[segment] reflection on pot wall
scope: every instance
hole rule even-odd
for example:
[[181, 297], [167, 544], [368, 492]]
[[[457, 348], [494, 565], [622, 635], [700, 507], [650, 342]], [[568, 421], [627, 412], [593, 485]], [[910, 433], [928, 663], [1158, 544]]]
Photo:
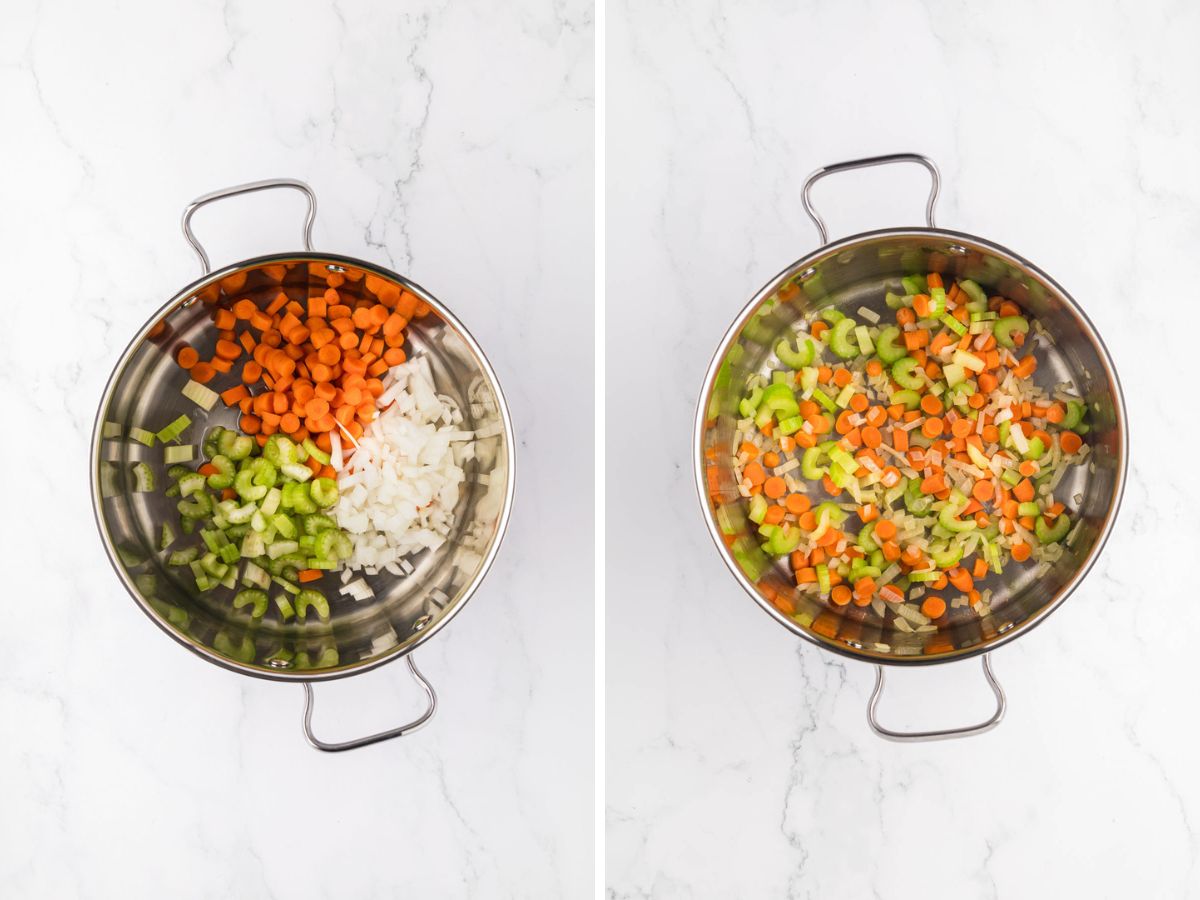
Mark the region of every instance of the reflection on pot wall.
[[[917, 230], [872, 233], [836, 243], [788, 268], [744, 311], [720, 352], [719, 363], [701, 401], [705, 414], [700, 437], [699, 478], [715, 533], [720, 536], [727, 559], [761, 601], [789, 628], [841, 652], [893, 662], [946, 657], [980, 649], [1050, 610], [1069, 590], [1097, 551], [1117, 505], [1125, 466], [1123, 419], [1116, 378], [1097, 335], [1064, 292], [1022, 260], [965, 235]], [[744, 498], [735, 481], [732, 460], [744, 422], [738, 408], [751, 378], [769, 373], [776, 364], [773, 349], [781, 338], [791, 335], [808, 312], [833, 307], [854, 316], [860, 307], [876, 308], [887, 292], [903, 293], [901, 277], [935, 271], [957, 279], [973, 279], [990, 292], [1015, 299], [1041, 322], [1038, 383], [1048, 387], [1071, 381], [1089, 406], [1093, 455], [1090, 465], [1075, 467], [1057, 490], [1076, 499], [1082, 524], [1074, 544], [1054, 564], [1012, 572], [988, 585], [993, 592], [981, 616], [968, 609], [950, 611], [948, 628], [913, 630], [891, 610], [857, 606], [831, 607], [813, 595], [798, 591], [785, 561], [775, 562], [762, 551], [755, 525], [747, 518]]]
[[[265, 257], [245, 267], [214, 273], [178, 299], [131, 346], [114, 376], [97, 435], [98, 519], [129, 587], [152, 615], [184, 641], [263, 675], [303, 671], [317, 676], [376, 663], [411, 648], [420, 632], [453, 614], [473, 589], [499, 537], [511, 485], [510, 456], [503, 406], [487, 365], [434, 299], [417, 286], [376, 269], [360, 269], [340, 257], [303, 255]], [[305, 300], [311, 290], [324, 290], [328, 271], [343, 273], [338, 292], [352, 302], [377, 278], [396, 284], [424, 299], [432, 309], [408, 325], [407, 354], [428, 359], [436, 388], [463, 413], [463, 428], [475, 431], [475, 441], [460, 445], [458, 461], [467, 477], [455, 511], [454, 530], [445, 545], [409, 558], [403, 578], [384, 573], [366, 577], [377, 597], [363, 604], [341, 594], [330, 596], [331, 616], [327, 621], [283, 622], [271, 612], [256, 621], [247, 610], [233, 610], [223, 592], [198, 593], [188, 567], [170, 567], [158, 543], [162, 522], [180, 523], [176, 500], [159, 491], [136, 492], [133, 466], [148, 463], [159, 486], [169, 484], [161, 446], [147, 447], [130, 436], [131, 428], [158, 428], [185, 414], [193, 421], [179, 441], [199, 445], [206, 430], [218, 425], [235, 429], [239, 411], [219, 402], [207, 413], [180, 393], [189, 377], [173, 360], [183, 343], [201, 347], [214, 341], [209, 308], [248, 297], [263, 309], [282, 291], [292, 299]]]

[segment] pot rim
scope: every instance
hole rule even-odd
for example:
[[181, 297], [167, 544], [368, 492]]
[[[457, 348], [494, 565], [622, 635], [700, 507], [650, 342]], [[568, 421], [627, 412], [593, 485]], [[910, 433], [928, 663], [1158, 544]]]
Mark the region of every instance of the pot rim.
[[[1095, 565], [1112, 531], [1122, 502], [1127, 475], [1129, 448], [1128, 423], [1122, 387], [1107, 347], [1090, 318], [1070, 294], [1038, 266], [1000, 244], [970, 233], [935, 227], [910, 226], [878, 229], [856, 233], [822, 245], [789, 265], [767, 281], [740, 312], [722, 338], [708, 366], [695, 414], [692, 445], [695, 485], [708, 532], [723, 561], [740, 585], [766, 613], [788, 630], [824, 650], [857, 660], [883, 665], [908, 666], [931, 665], [960, 660], [987, 653], [1031, 631], [1065, 602]], [[703, 445], [708, 399], [722, 360], [750, 317], [786, 278], [816, 263], [820, 258], [869, 244], [878, 238], [923, 237], [967, 242], [1030, 271], [1058, 292], [1079, 318], [1098, 353], [1114, 390], [1113, 398], [1121, 433], [1120, 461], [1105, 522], [1089, 554], [1053, 601], [1012, 629], [972, 646], [930, 656], [896, 657], [853, 648], [811, 632], [770, 604], [746, 577], [723, 542], [710, 507], [707, 491]]]
[[[238, 261], [204, 275], [178, 291], [151, 316], [124, 348], [107, 381], [98, 406], [94, 424], [89, 462], [93, 513], [109, 562], [128, 593], [150, 620], [175, 641], [207, 661], [232, 672], [272, 681], [299, 683], [335, 680], [366, 672], [402, 658], [432, 638], [467, 604], [492, 566], [506, 532], [514, 496], [516, 472], [516, 455], [514, 431], [507, 403], [495, 372], [480, 346], [458, 318], [430, 293], [414, 281], [379, 265], [354, 257], [331, 253], [303, 250], [269, 254]], [[118, 374], [123, 370], [133, 349], [142, 343], [153, 326], [179, 303], [211, 284], [239, 271], [279, 262], [329, 262], [362, 270], [399, 283], [419, 296], [453, 327], [475, 354], [495, 393], [505, 436], [508, 461], [507, 485], [495, 535], [478, 571], [466, 587], [460, 600], [429, 627], [422, 629], [411, 642], [401, 644], [377, 659], [333, 667], [319, 672], [275, 670], [244, 664], [226, 657], [176, 631], [147, 603], [118, 559], [113, 542], [102, 520], [99, 469], [104, 414], [111, 400]]]

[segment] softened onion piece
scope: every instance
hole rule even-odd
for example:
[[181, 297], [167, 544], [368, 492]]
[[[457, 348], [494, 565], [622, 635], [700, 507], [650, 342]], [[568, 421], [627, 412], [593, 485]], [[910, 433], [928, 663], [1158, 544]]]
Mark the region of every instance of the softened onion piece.
[[461, 428], [461, 414], [448, 399], [437, 396], [426, 360], [417, 359], [392, 368], [381, 402], [385, 407], [357, 441], [358, 447], [340, 470], [338, 480], [340, 495], [336, 511], [337, 522], [351, 537], [355, 552], [346, 564], [351, 570], [403, 567], [404, 558], [427, 549], [436, 551], [450, 535], [465, 473], [456, 461], [455, 447], [474, 439], [474, 433]]

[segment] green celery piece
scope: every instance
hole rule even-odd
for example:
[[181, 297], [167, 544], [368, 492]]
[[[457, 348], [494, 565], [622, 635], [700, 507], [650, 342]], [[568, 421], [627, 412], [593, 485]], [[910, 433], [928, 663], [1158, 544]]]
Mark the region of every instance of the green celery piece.
[[1068, 515], [1062, 514], [1056, 518], [1053, 525], [1047, 523], [1044, 516], [1039, 516], [1035, 523], [1035, 534], [1040, 543], [1044, 544], [1061, 542], [1069, 532], [1071, 523]]
[[156, 435], [161, 442], [166, 443], [176, 439], [191, 425], [191, 419], [186, 415], [180, 415], [179, 417], [159, 431]]
[[902, 334], [897, 326], [889, 326], [882, 329], [876, 340], [876, 353], [881, 361], [886, 365], [891, 365], [908, 354], [900, 339]]
[[806, 449], [801, 458], [801, 473], [804, 478], [811, 481], [818, 481], [827, 473], [827, 469], [820, 465], [824, 451], [818, 446]]
[[305, 451], [323, 465], [329, 465], [331, 461], [330, 455], [321, 450], [311, 438], [305, 438], [302, 444]]
[[968, 328], [951, 315], [947, 313], [940, 316], [940, 321], [947, 327], [951, 329], [954, 333], [960, 337], [967, 333]]
[[860, 349], [857, 343], [851, 340], [850, 337], [857, 325], [856, 321], [848, 317], [844, 317], [832, 326], [829, 332], [829, 347], [840, 358], [848, 360], [857, 357], [860, 353]]
[[812, 391], [812, 398], [830, 413], [835, 414], [839, 411], [835, 401], [828, 396], [823, 390], [817, 388]]
[[968, 295], [969, 303], [977, 305], [986, 309], [987, 303], [987, 298], [986, 294], [980, 286], [972, 280], [968, 279], [958, 281], [959, 288]]
[[996, 320], [993, 329], [994, 336], [1000, 345], [1010, 349], [1016, 346], [1013, 335], [1018, 333], [1026, 334], [1030, 328], [1028, 320], [1021, 316], [1008, 316]]
[[813, 364], [816, 354], [815, 342], [810, 337], [796, 336], [797, 348], [793, 350], [787, 338], [779, 341], [775, 348], [776, 354], [783, 363], [796, 371]]
[[1061, 425], [1064, 429], [1074, 430], [1078, 428], [1087, 410], [1086, 406], [1081, 402], [1072, 400], [1067, 402], [1066, 409], [1066, 413]]
[[235, 609], [240, 609], [245, 606], [251, 606], [251, 616], [256, 619], [262, 618], [265, 614], [268, 606], [269, 600], [267, 593], [263, 589], [242, 589], [233, 597], [233, 605]]
[[325, 596], [318, 591], [311, 589], [302, 589], [296, 596], [295, 608], [297, 617], [302, 622], [306, 620], [308, 608], [314, 609], [322, 620], [329, 619], [329, 604]]
[[130, 428], [129, 437], [148, 447], [153, 447], [156, 439], [155, 433], [146, 430], [135, 426]]
[[756, 524], [761, 525], [765, 518], [769, 505], [765, 497], [761, 494], [757, 494], [750, 499], [748, 517]]

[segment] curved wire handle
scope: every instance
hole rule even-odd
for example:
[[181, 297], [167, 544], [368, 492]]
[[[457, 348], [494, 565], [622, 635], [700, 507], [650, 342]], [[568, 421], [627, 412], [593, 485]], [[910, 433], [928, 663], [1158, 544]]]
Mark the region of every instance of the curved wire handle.
[[214, 201], [242, 194], [277, 188], [291, 188], [299, 191], [307, 197], [308, 209], [304, 224], [303, 236], [304, 250], [312, 252], [312, 230], [315, 219], [316, 205], [316, 197], [311, 188], [305, 183], [295, 179], [280, 178], [264, 180], [235, 186], [219, 190], [204, 195], [191, 202], [185, 210], [182, 219], [182, 227], [185, 237], [200, 258], [204, 274], [211, 272], [211, 264], [206, 252], [192, 231], [190, 222], [193, 215], [198, 209]]
[[913, 153], [898, 153], [843, 162], [823, 167], [812, 173], [804, 182], [802, 192], [802, 202], [806, 212], [817, 228], [822, 246], [830, 242], [825, 224], [813, 205], [810, 196], [813, 185], [826, 176], [840, 172], [895, 163], [909, 162], [921, 165], [930, 173], [932, 184], [926, 208], [926, 220], [929, 227], [935, 227], [934, 218], [934, 210], [940, 190], [940, 174], [935, 164], [925, 156]]
[[325, 742], [315, 736], [312, 729], [312, 720], [314, 697], [311, 683], [307, 682], [303, 684], [305, 695], [305, 705], [303, 721], [303, 731], [308, 743], [316, 749], [327, 752], [339, 752], [358, 748], [410, 734], [426, 724], [437, 711], [437, 695], [431, 684], [416, 667], [413, 655], [409, 654], [406, 658], [412, 676], [420, 685], [428, 698], [428, 707], [417, 719], [398, 727], [364, 737], [341, 742]]
[[898, 742], [917, 742], [950, 739], [977, 735], [987, 732], [998, 725], [1006, 712], [1006, 697], [992, 670], [989, 655], [985, 653], [982, 658], [982, 666], [986, 679], [996, 698], [997, 708], [992, 716], [979, 724], [958, 728], [918, 732], [900, 732], [887, 729], [879, 724], [876, 717], [876, 710], [884, 684], [884, 671], [881, 665], [876, 666], [876, 683], [867, 707], [867, 716], [870, 727], [879, 737]]

